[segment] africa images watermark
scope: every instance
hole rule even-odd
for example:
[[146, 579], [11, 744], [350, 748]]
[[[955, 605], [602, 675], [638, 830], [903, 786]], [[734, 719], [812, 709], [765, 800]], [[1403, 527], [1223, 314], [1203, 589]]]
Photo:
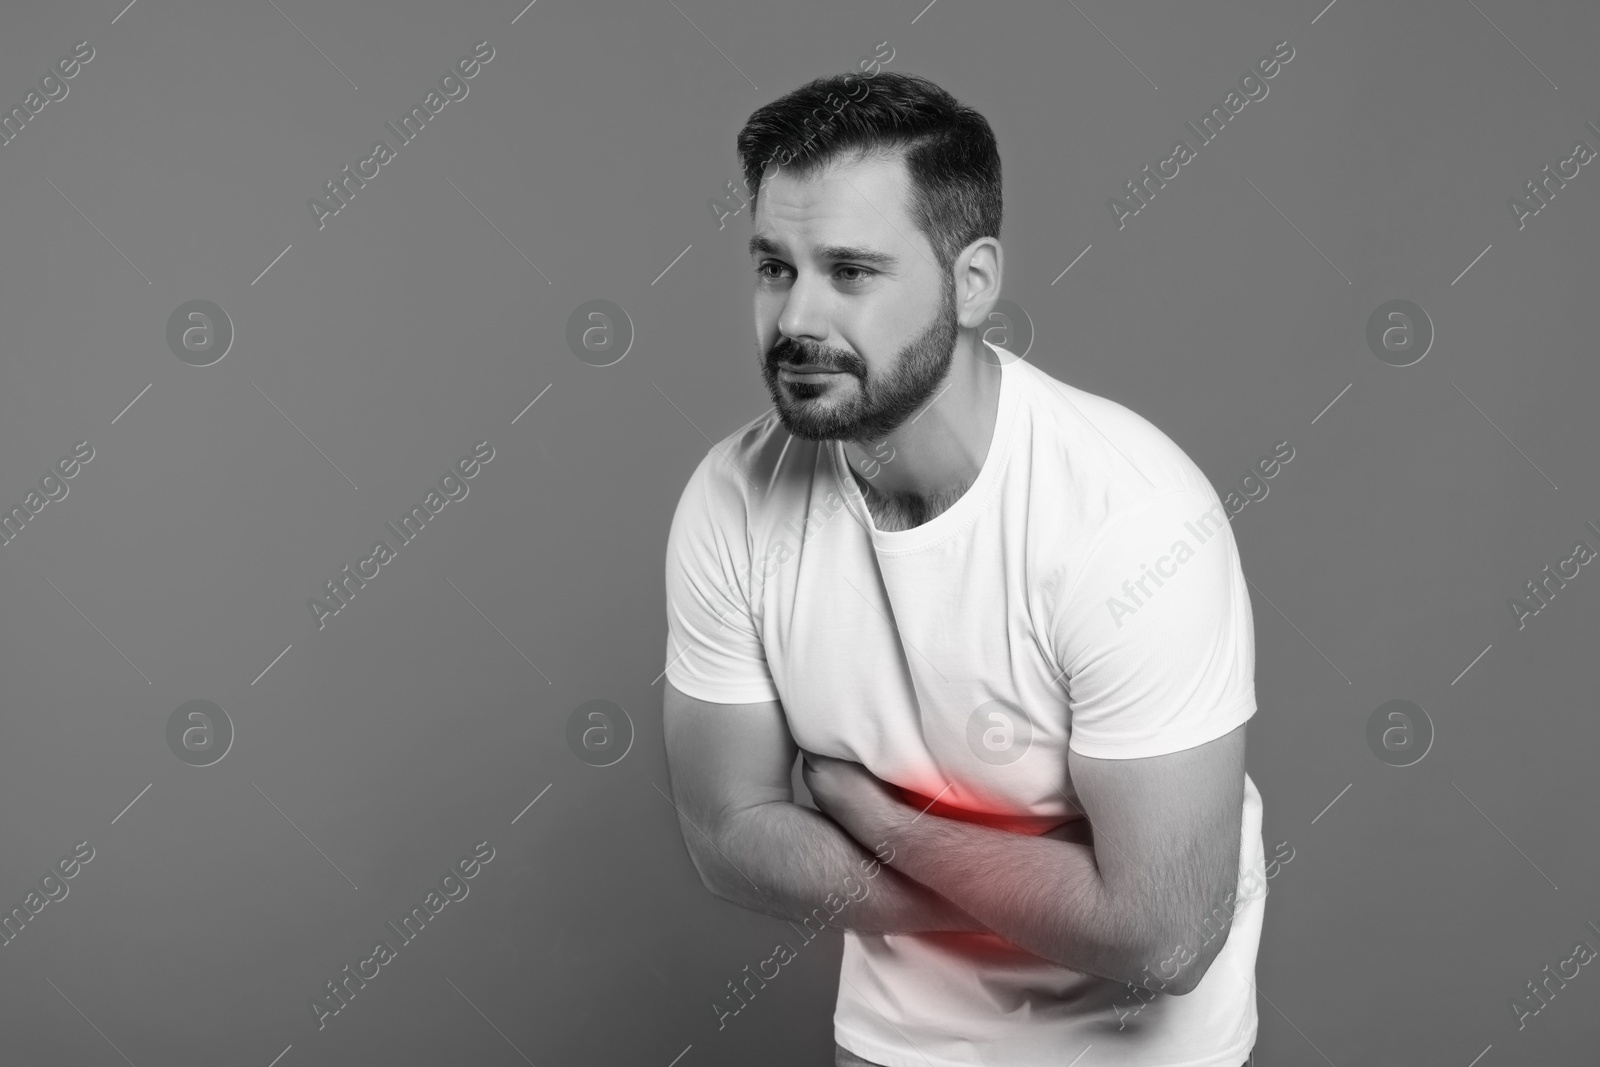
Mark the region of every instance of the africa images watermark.
[[[784, 529], [795, 537], [802, 546], [845, 507], [845, 502], [837, 491], [831, 489], [824, 494], [822, 502], [812, 507], [800, 526], [793, 519], [784, 521]], [[777, 574], [783, 565], [795, 557], [794, 546], [787, 537], [779, 537], [751, 567], [753, 595], [755, 585], [763, 583]], [[864, 477], [869, 480], [876, 477], [883, 467], [895, 458], [897, 451], [884, 440], [873, 446], [873, 456], [860, 462], [859, 467]], [[726, 610], [719, 617], [718, 633], [727, 626], [730, 617], [740, 613]], [[887, 447], [888, 455], [882, 453]]]
[[[384, 924], [403, 948], [413, 940], [451, 903], [463, 900], [471, 893], [466, 881], [476, 877], [485, 865], [493, 860], [496, 854], [490, 842], [484, 840], [475, 845], [471, 854], [456, 861], [438, 880], [439, 889], [430, 889], [421, 904], [413, 906], [397, 928], [391, 921]], [[326, 993], [309, 998], [308, 1005], [316, 1017], [319, 1030], [324, 1030], [326, 1017], [339, 1014], [369, 981], [379, 976], [384, 966], [393, 962], [398, 956], [397, 948], [387, 938], [375, 942], [371, 956], [359, 961], [353, 971], [348, 963], [341, 970], [344, 977], [325, 981]]]
[[[1549, 163], [1542, 166], [1542, 177], [1525, 182], [1523, 189], [1526, 200], [1514, 196], [1507, 199], [1507, 204], [1519, 231], [1526, 229], [1526, 218], [1536, 215], [1554, 199], [1558, 191], [1580, 174], [1581, 168], [1595, 160], [1597, 152], [1582, 139], [1574, 143], [1569, 157], [1558, 161], [1554, 173]], [[1593, 121], [1586, 121], [1585, 125], [1600, 136], [1600, 128]]]
[[[1295, 455], [1293, 447], [1285, 440], [1275, 445], [1273, 453], [1258, 460], [1256, 467], [1239, 480], [1244, 496], [1231, 488], [1223, 498], [1223, 504], [1213, 504], [1200, 515], [1183, 524], [1201, 547], [1224, 527], [1221, 514], [1225, 508], [1228, 523], [1251, 502], [1264, 500], [1271, 490], [1265, 480], [1276, 476]], [[1153, 582], [1158, 590], [1178, 573], [1178, 568], [1197, 553], [1187, 540], [1180, 538], [1173, 543], [1168, 554], [1158, 558], [1153, 569], [1147, 564], [1141, 564], [1140, 576], [1123, 581], [1121, 589], [1128, 601], [1113, 596], [1107, 598], [1106, 607], [1118, 629], [1122, 626], [1123, 616], [1135, 614], [1155, 595], [1146, 583]]]
[[[731, 979], [726, 984], [732, 996], [724, 999], [737, 1006], [728, 1008], [714, 1000], [711, 1007], [719, 1022], [718, 1030], [725, 1029], [727, 1018], [737, 1015], [755, 998], [756, 990], [750, 987], [753, 980], [761, 990], [781, 973], [781, 967], [798, 957], [798, 952], [785, 941], [775, 945], [773, 954], [756, 965], [756, 971], [752, 973], [748, 963], [744, 967], [745, 976], [738, 987]], [[802, 927], [794, 927], [803, 939], [801, 948], [814, 940], [849, 904], [863, 901], [870, 893], [870, 885], [851, 874], [843, 879], [844, 897], [835, 892], [829, 893], [822, 906], [814, 908], [810, 916], [802, 920]], [[858, 861], [864, 879], [869, 880], [878, 876], [882, 865], [893, 861], [895, 850], [885, 842], [874, 848], [875, 859]], [[766, 964], [773, 967], [771, 974], [765, 971]]]
[[[402, 147], [411, 142], [422, 130], [431, 118], [439, 114], [449, 102], [464, 100], [471, 90], [466, 82], [481, 72], [482, 66], [494, 58], [495, 52], [486, 39], [475, 44], [471, 53], [461, 58], [439, 81], [439, 89], [430, 89], [420, 104], [414, 104], [402, 120], [398, 129], [390, 122], [383, 123]], [[325, 183], [326, 201], [314, 197], [308, 198], [308, 205], [321, 231], [325, 226], [327, 217], [338, 214], [367, 182], [377, 177], [382, 167], [396, 158], [396, 149], [380, 138], [374, 145], [368, 157], [357, 161], [354, 173], [347, 163], [341, 170], [342, 177]]]
[[[1584, 539], [1574, 542], [1572, 555], [1558, 561], [1554, 568], [1547, 562], [1539, 572], [1543, 577], [1528, 580], [1525, 584], [1527, 600], [1512, 597], [1507, 600], [1508, 607], [1518, 622], [1518, 631], [1524, 630], [1528, 617], [1536, 615], [1549, 606], [1559, 590], [1565, 588], [1567, 582], [1580, 576], [1582, 567], [1596, 558], [1596, 551]], [[1586, 523], [1588, 530], [1600, 537], [1600, 528], [1591, 521]]]
[[0, 146], [7, 145], [52, 102], [59, 102], [68, 96], [70, 89], [66, 82], [79, 74], [83, 66], [95, 57], [96, 52], [86, 39], [74, 45], [71, 55], [60, 57], [49, 71], [38, 80], [38, 90], [30, 89], [23, 99], [23, 103], [0, 113]]
[[[824, 496], [822, 502], [809, 510], [801, 526], [788, 519], [784, 524], [785, 531], [796, 536], [800, 545], [811, 539], [823, 526], [843, 509], [844, 501], [837, 491], [830, 489]], [[769, 547], [753, 570], [757, 582], [763, 582], [772, 576], [793, 557], [793, 547], [787, 538], [780, 537]], [[897, 455], [896, 450], [884, 440], [873, 446], [873, 456], [861, 462], [860, 467], [863, 476], [870, 481]], [[882, 453], [887, 447], [888, 455]]]
[[[1253, 868], [1245, 872], [1241, 889], [1230, 890], [1220, 906], [1198, 924], [1191, 922], [1191, 930], [1200, 935], [1199, 946], [1205, 945], [1230, 929], [1235, 905], [1266, 897], [1268, 890], [1266, 882], [1276, 876], [1295, 857], [1295, 850], [1285, 840], [1274, 847], [1273, 858], [1264, 864], [1264, 879]], [[1152, 974], [1148, 966], [1141, 968], [1145, 976], [1138, 985], [1131, 981], [1126, 983], [1129, 993], [1112, 1006], [1119, 1020], [1119, 1030], [1126, 1028], [1128, 1018], [1136, 1015], [1181, 973], [1182, 968], [1194, 962], [1199, 957], [1195, 947], [1186, 942], [1175, 945], [1172, 954], [1158, 965], [1159, 975]]]
[[[465, 499], [470, 490], [466, 480], [476, 477], [486, 463], [494, 459], [495, 451], [488, 440], [477, 442], [470, 455], [461, 457], [451, 469], [439, 479], [439, 490], [430, 489], [420, 504], [413, 505], [397, 527], [387, 520], [384, 524], [402, 547], [415, 539], [430, 519], [436, 516], [451, 502]], [[381, 567], [397, 559], [397, 550], [381, 539], [375, 542], [369, 556], [358, 561], [353, 572], [348, 564], [341, 569], [342, 578], [324, 583], [328, 601], [310, 597], [306, 602], [321, 631], [325, 627], [326, 617], [340, 613], [366, 584], [381, 573]], [[369, 564], [373, 569], [369, 574], [365, 569]]]
[[7, 545], [18, 536], [24, 527], [50, 503], [65, 499], [70, 490], [66, 482], [81, 472], [82, 466], [94, 458], [96, 450], [85, 440], [75, 444], [70, 455], [60, 457], [49, 471], [38, 480], [39, 490], [30, 489], [23, 498], [21, 506], [14, 505], [8, 510], [0, 512], [0, 546]]
[[[1511, 1011], [1518, 1023], [1518, 1031], [1525, 1028], [1527, 1018], [1539, 1014], [1554, 998], [1558, 989], [1565, 987], [1566, 981], [1576, 978], [1581, 972], [1581, 968], [1596, 958], [1596, 950], [1586, 941], [1580, 940], [1574, 945], [1572, 955], [1561, 961], [1554, 972], [1548, 963], [1540, 971], [1545, 976], [1536, 984], [1532, 978], [1525, 983], [1529, 995], [1509, 998], [1508, 1003]], [[1588, 928], [1600, 935], [1600, 928], [1591, 920], [1585, 920]], [[1565, 967], [1570, 965], [1573, 969], [1570, 974], [1566, 972]], [[1550, 988], [1553, 980], [1556, 988]]]
[[37, 889], [30, 889], [19, 906], [13, 906], [8, 912], [0, 913], [0, 948], [8, 945], [51, 903], [65, 900], [70, 890], [65, 880], [75, 877], [87, 863], [95, 857], [95, 849], [85, 840], [74, 845], [70, 855], [63, 856], [37, 882]]
[[[871, 91], [866, 81], [877, 75], [896, 53], [886, 40], [876, 44], [873, 55], [860, 60], [857, 65], [863, 76], [855, 82], [861, 91], [859, 96], [854, 95], [856, 88], [848, 88], [844, 97], [830, 93], [824, 101], [832, 112], [823, 114], [819, 123], [812, 120], [822, 109], [815, 109], [805, 121], [806, 138], [795, 154], [802, 152], [814, 139], [820, 127], [827, 124], [849, 104], [863, 102]], [[725, 228], [725, 218], [740, 215], [749, 205], [750, 190], [746, 181], [741, 177], [738, 182], [745, 195], [740, 195], [731, 179], [725, 183], [726, 193], [720, 198], [708, 198], [707, 204], [718, 225], [719, 231]], [[781, 150], [762, 165], [763, 180], [771, 179], [773, 168], [780, 168], [793, 161], [794, 155], [785, 150]], [[845, 81], [853, 80], [855, 75], [847, 75]], [[886, 47], [889, 51], [887, 57], [881, 53]]]
[[[1220, 134], [1230, 120], [1244, 110], [1248, 103], [1265, 99], [1270, 91], [1266, 81], [1280, 73], [1281, 65], [1291, 61], [1297, 53], [1286, 39], [1274, 45], [1271, 53], [1260, 58], [1238, 81], [1239, 90], [1229, 90], [1220, 105], [1213, 105], [1198, 129], [1192, 122], [1184, 123], [1203, 147]], [[1183, 139], [1174, 144], [1170, 157], [1158, 160], [1154, 173], [1148, 163], [1142, 169], [1143, 178], [1127, 181], [1124, 186], [1128, 200], [1113, 196], [1106, 202], [1119, 229], [1123, 229], [1127, 218], [1138, 214], [1165, 184], [1180, 175], [1182, 167], [1198, 158], [1197, 151]]]

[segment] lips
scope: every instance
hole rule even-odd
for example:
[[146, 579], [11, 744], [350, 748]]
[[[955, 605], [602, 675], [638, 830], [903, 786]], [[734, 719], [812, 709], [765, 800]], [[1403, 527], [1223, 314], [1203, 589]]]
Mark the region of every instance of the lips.
[[809, 364], [804, 365], [780, 364], [779, 369], [787, 370], [793, 373], [840, 373], [839, 369]]

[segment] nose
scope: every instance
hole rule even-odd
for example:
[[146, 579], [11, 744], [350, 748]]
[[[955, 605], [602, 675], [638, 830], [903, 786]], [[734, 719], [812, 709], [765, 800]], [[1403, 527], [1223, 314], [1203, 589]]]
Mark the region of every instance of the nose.
[[828, 298], [825, 281], [821, 279], [802, 275], [790, 287], [777, 322], [779, 333], [792, 340], [825, 343], [829, 335], [829, 327], [827, 318]]

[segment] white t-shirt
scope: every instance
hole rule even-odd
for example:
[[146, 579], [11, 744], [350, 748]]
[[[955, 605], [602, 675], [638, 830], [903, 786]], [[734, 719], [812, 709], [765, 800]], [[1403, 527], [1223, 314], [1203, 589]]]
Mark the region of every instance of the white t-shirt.
[[[917, 528], [876, 530], [839, 443], [792, 439], [772, 410], [719, 441], [692, 474], [677, 506], [667, 548], [668, 679], [688, 696], [719, 703], [781, 702], [793, 739], [803, 749], [859, 762], [880, 778], [968, 812], [1075, 817], [1077, 796], [1067, 776], [1066, 749], [1101, 759], [1145, 758], [1195, 747], [1232, 731], [1255, 713], [1252, 608], [1226, 513], [1203, 473], [1168, 437], [1132, 410], [1059, 381], [992, 345], [1003, 366], [993, 438], [978, 477], [954, 505]], [[887, 1067], [1065, 1067], [1239, 1067], [1256, 1039], [1254, 972], [1265, 893], [1260, 794], [1246, 777], [1238, 893], [1228, 940], [1197, 988], [1185, 996], [1131, 992], [1128, 985], [1063, 968], [988, 934], [846, 934], [834, 1030], [839, 1044]], [[1208, 936], [1196, 929], [1187, 940], [1194, 951]]]

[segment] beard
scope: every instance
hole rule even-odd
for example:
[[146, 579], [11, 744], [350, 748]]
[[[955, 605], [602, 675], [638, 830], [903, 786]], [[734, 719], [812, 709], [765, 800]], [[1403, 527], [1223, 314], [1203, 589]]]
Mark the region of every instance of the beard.
[[[953, 285], [947, 277], [941, 304], [926, 328], [898, 351], [891, 366], [882, 376], [872, 377], [864, 360], [855, 352], [797, 341], [781, 335], [761, 360], [762, 375], [783, 425], [792, 436], [808, 441], [840, 440], [871, 443], [883, 439], [909, 419], [939, 387], [951, 366], [958, 332]], [[778, 376], [779, 367], [810, 364], [846, 374], [823, 382], [785, 381]]]

